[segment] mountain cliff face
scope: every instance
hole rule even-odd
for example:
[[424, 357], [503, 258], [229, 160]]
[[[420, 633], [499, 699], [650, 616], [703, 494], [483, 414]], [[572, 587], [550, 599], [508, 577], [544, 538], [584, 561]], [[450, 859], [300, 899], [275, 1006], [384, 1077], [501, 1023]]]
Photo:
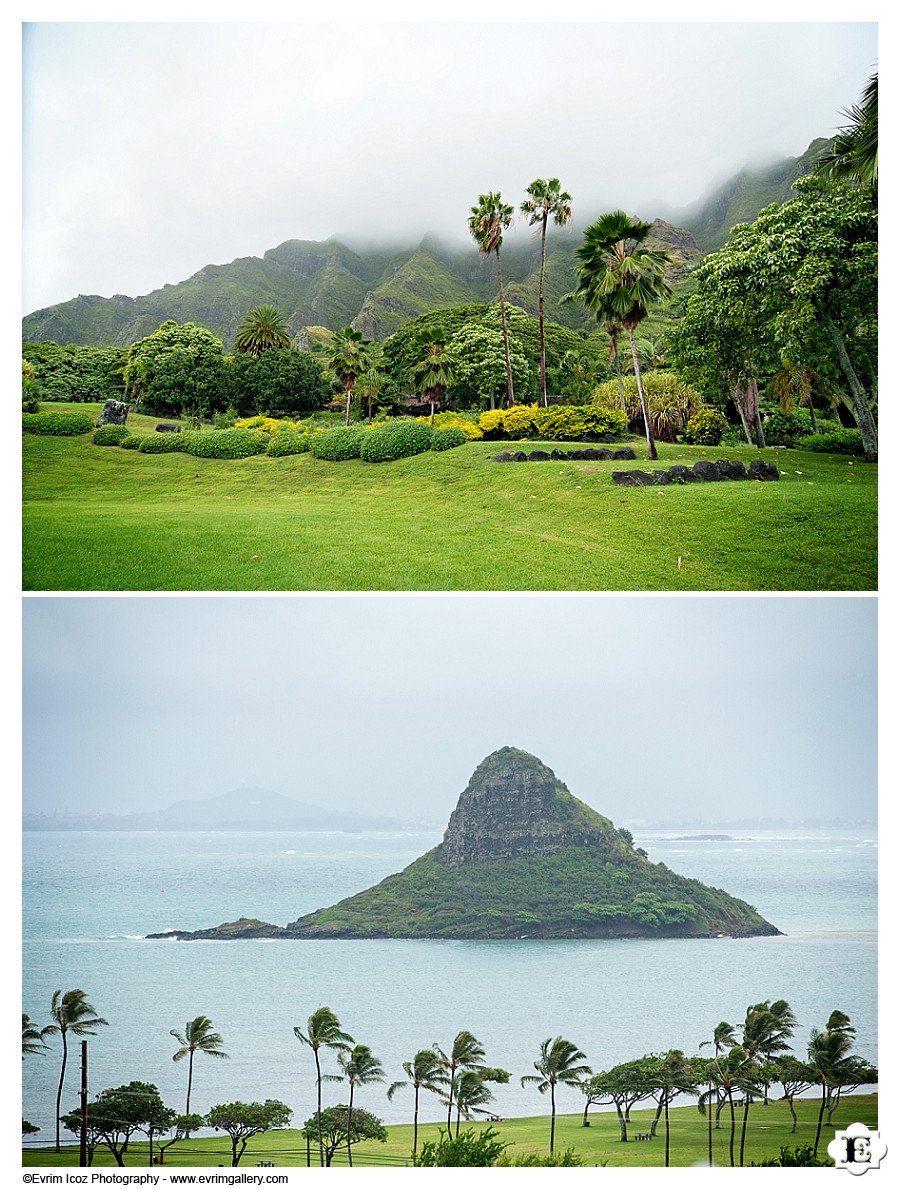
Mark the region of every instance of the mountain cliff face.
[[236, 937], [327, 938], [577, 938], [754, 936], [778, 934], [778, 930], [747, 903], [650, 862], [643, 851], [634, 849], [631, 836], [572, 795], [550, 769], [530, 753], [505, 746], [487, 757], [477, 768], [453, 811], [441, 844], [397, 874], [329, 908], [310, 913], [280, 929], [264, 922], [246, 919], [209, 929], [162, 935], [186, 939], [230, 940]]

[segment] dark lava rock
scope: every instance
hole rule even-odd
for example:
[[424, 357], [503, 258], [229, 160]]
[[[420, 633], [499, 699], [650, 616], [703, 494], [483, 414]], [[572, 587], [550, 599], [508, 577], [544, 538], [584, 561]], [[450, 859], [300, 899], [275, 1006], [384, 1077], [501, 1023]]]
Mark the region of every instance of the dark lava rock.
[[500, 462], [508, 462], [512, 460], [512, 455], [508, 452], [502, 452], [494, 457], [491, 461]]
[[694, 464], [693, 469], [694, 472], [700, 480], [706, 482], [721, 481], [722, 477], [716, 465], [706, 460], [699, 460]]
[[181, 426], [173, 423], [161, 423], [156, 426], [156, 432], [167, 433], [181, 433]]
[[769, 462], [761, 460], [752, 460], [748, 466], [748, 477], [764, 481], [777, 480], [780, 478], [778, 469], [775, 465]]
[[528, 458], [529, 461], [543, 461], [550, 460], [550, 453], [540, 450], [534, 450], [529, 453]]
[[574, 450], [566, 451], [566, 456], [568, 460], [583, 460], [586, 455], [585, 450]]
[[637, 469], [624, 472], [612, 472], [612, 481], [614, 485], [635, 487], [655, 485], [656, 481], [653, 475]]
[[555, 461], [566, 461], [567, 457], [566, 453], [558, 449], [554, 449], [551, 453], [550, 458]]
[[632, 460], [636, 459], [636, 455], [634, 451], [631, 447], [624, 447], [616, 450], [611, 453], [611, 458], [614, 460]]
[[724, 459], [716, 460], [715, 465], [719, 472], [722, 479], [735, 480], [745, 480], [748, 478], [747, 467], [742, 461], [735, 459], [728, 460]]
[[673, 481], [672, 477], [669, 471], [659, 470], [654, 470], [653, 475], [657, 484], [662, 485], [670, 485]]
[[524, 451], [515, 451], [511, 456], [511, 461], [520, 462], [524, 462], [528, 460], [528, 457]]
[[698, 476], [687, 466], [678, 464], [669, 468], [669, 473], [673, 482], [677, 482], [692, 483], [700, 481]]

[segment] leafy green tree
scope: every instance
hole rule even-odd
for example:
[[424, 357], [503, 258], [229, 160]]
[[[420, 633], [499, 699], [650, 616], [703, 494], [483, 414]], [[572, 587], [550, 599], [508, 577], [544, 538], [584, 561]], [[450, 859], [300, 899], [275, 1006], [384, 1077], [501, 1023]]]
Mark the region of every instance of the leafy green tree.
[[185, 411], [201, 415], [223, 406], [224, 364], [222, 341], [205, 328], [189, 323], [179, 325], [173, 320], [167, 320], [152, 334], [130, 346], [126, 356], [123, 373], [128, 397], [139, 405], [143, 411], [155, 415], [168, 415]]
[[214, 1106], [205, 1117], [205, 1124], [217, 1130], [221, 1130], [228, 1134], [232, 1145], [232, 1167], [237, 1167], [250, 1139], [255, 1135], [271, 1130], [285, 1128], [291, 1123], [292, 1111], [284, 1103], [277, 1100], [268, 1099], [263, 1103], [251, 1103], [235, 1102]]
[[179, 1116], [176, 1110], [167, 1107], [162, 1100], [156, 1086], [148, 1083], [132, 1082], [127, 1086], [119, 1088], [119, 1096], [127, 1100], [127, 1107], [135, 1123], [135, 1130], [143, 1132], [148, 1135], [148, 1164], [152, 1166], [154, 1139], [167, 1132], [175, 1125]]
[[445, 1053], [436, 1043], [433, 1047], [439, 1058], [448, 1089], [447, 1096], [448, 1104], [447, 1129], [448, 1137], [451, 1132], [452, 1109], [455, 1101], [454, 1094], [454, 1077], [458, 1069], [481, 1070], [485, 1068], [484, 1058], [485, 1049], [469, 1030], [461, 1030], [456, 1034], [449, 1053]]
[[368, 1045], [356, 1044], [349, 1053], [339, 1051], [337, 1056], [338, 1064], [349, 1087], [346, 1128], [348, 1140], [347, 1146], [348, 1164], [352, 1167], [352, 1154], [350, 1144], [350, 1136], [352, 1132], [353, 1098], [356, 1087], [384, 1081], [382, 1065], [372, 1053]]
[[343, 384], [346, 397], [346, 425], [350, 424], [351, 399], [356, 378], [370, 369], [372, 360], [372, 341], [364, 338], [361, 332], [347, 326], [334, 334], [334, 341], [327, 358], [327, 366], [332, 374]]
[[263, 303], [247, 313], [239, 325], [234, 342], [234, 349], [239, 352], [257, 355], [274, 348], [289, 348], [291, 344], [290, 334], [282, 317], [274, 305]]
[[38, 1133], [41, 1129], [23, 1118], [22, 1121], [22, 1137], [24, 1138]]
[[322, 408], [329, 398], [329, 387], [324, 378], [322, 367], [311, 353], [290, 348], [271, 348], [258, 355], [237, 353], [225, 357], [224, 375], [225, 393], [230, 404], [243, 416], [263, 413], [273, 416], [297, 416]]
[[784, 1092], [782, 1097], [788, 1103], [793, 1122], [792, 1129], [792, 1134], [796, 1132], [797, 1124], [797, 1117], [794, 1107], [794, 1100], [815, 1084], [817, 1077], [815, 1069], [809, 1064], [802, 1062], [791, 1054], [785, 1054], [777, 1060], [778, 1080]]
[[[341, 1030], [339, 1020], [333, 1011], [326, 1005], [315, 1010], [307, 1020], [307, 1029], [305, 1033], [296, 1025], [293, 1030], [296, 1038], [312, 1050], [316, 1065], [317, 1119], [322, 1117], [322, 1096], [321, 1089], [323, 1080], [340, 1081], [340, 1076], [322, 1074], [319, 1052], [321, 1048], [333, 1049], [339, 1052], [348, 1052], [353, 1041], [353, 1037]], [[320, 1131], [319, 1135], [320, 1165], [324, 1165], [324, 1151], [322, 1135]]]
[[878, 78], [877, 72], [868, 79], [858, 103], [843, 111], [849, 122], [833, 139], [830, 147], [814, 166], [814, 171], [834, 181], [844, 182], [861, 187], [877, 187], [878, 166]]
[[[138, 1081], [133, 1081], [123, 1085], [103, 1090], [94, 1102], [87, 1105], [87, 1124], [86, 1141], [90, 1162], [98, 1145], [103, 1142], [112, 1154], [117, 1166], [122, 1167], [131, 1137], [139, 1131], [149, 1134], [148, 1163], [152, 1163], [153, 1136], [170, 1129], [176, 1118], [176, 1112], [165, 1106], [155, 1085]], [[62, 1119], [65, 1129], [79, 1135], [81, 1130], [81, 1110], [68, 1112]]]
[[404, 1062], [403, 1066], [407, 1080], [394, 1082], [388, 1087], [387, 1096], [390, 1101], [399, 1089], [411, 1086], [414, 1090], [414, 1131], [413, 1154], [417, 1152], [418, 1122], [420, 1093], [422, 1089], [439, 1095], [446, 1083], [442, 1060], [433, 1049], [418, 1050], [411, 1062]]
[[652, 229], [652, 224], [630, 219], [623, 211], [615, 211], [603, 216], [586, 229], [582, 243], [576, 250], [576, 288], [569, 297], [581, 301], [603, 321], [613, 319], [621, 324], [629, 336], [633, 365], [642, 407], [649, 459], [657, 458], [642, 382], [635, 337], [635, 329], [646, 316], [650, 306], [664, 300], [672, 292], [664, 272], [671, 256], [665, 251], [647, 248], [644, 242]]
[[840, 1103], [841, 1095], [844, 1090], [852, 1090], [864, 1085], [872, 1085], [878, 1082], [878, 1068], [860, 1056], [852, 1055], [837, 1068], [834, 1082], [828, 1087], [827, 1104], [827, 1117], [830, 1124], [834, 1112]]
[[440, 331], [432, 328], [423, 328], [417, 337], [416, 343], [420, 353], [419, 359], [412, 369], [412, 375], [417, 391], [423, 395], [431, 406], [431, 423], [433, 426], [436, 406], [440, 406], [441, 397], [445, 389], [453, 382], [456, 372], [456, 361], [452, 352], [448, 348]]
[[477, 244], [480, 253], [487, 256], [494, 252], [496, 256], [502, 333], [506, 365], [507, 387], [507, 405], [512, 406], [515, 402], [512, 367], [510, 359], [501, 258], [502, 232], [512, 224], [513, 206], [503, 203], [499, 192], [491, 192], [479, 196], [478, 204], [472, 207], [468, 223], [470, 231]]
[[780, 1148], [779, 1156], [751, 1162], [752, 1166], [763, 1167], [767, 1166], [790, 1167], [823, 1167], [833, 1165], [830, 1160], [819, 1161], [816, 1157], [812, 1145], [800, 1145], [792, 1149], [785, 1145]]
[[164, 1164], [166, 1150], [176, 1143], [189, 1139], [193, 1132], [200, 1130], [204, 1125], [204, 1117], [193, 1112], [192, 1114], [177, 1115], [168, 1128], [173, 1132], [167, 1142], [161, 1143], [157, 1138], [157, 1150], [159, 1154], [159, 1163]]
[[423, 1145], [421, 1154], [412, 1156], [414, 1167], [489, 1167], [495, 1165], [508, 1145], [500, 1141], [498, 1132], [489, 1126], [480, 1130], [468, 1129], [454, 1138], [449, 1131], [441, 1133], [438, 1141], [428, 1141]]
[[23, 343], [23, 364], [27, 364], [33, 376], [28, 387], [29, 395], [39, 400], [91, 402], [123, 398], [122, 370], [125, 358], [125, 350], [121, 348], [98, 347], [76, 344], [61, 346], [53, 342]]
[[201, 1015], [186, 1023], [183, 1034], [176, 1029], [170, 1030], [170, 1034], [178, 1041], [180, 1047], [172, 1057], [173, 1061], [181, 1061], [186, 1055], [188, 1059], [188, 1079], [185, 1115], [190, 1115], [190, 1099], [192, 1082], [194, 1054], [199, 1051], [216, 1058], [227, 1058], [228, 1054], [222, 1049], [223, 1039], [219, 1034], [213, 1031], [213, 1024], [208, 1017]]
[[455, 333], [448, 345], [448, 350], [456, 359], [456, 376], [493, 409], [507, 382], [507, 361], [514, 374], [517, 387], [522, 388], [527, 386], [531, 378], [531, 372], [527, 359], [504, 339], [502, 333], [487, 326], [472, 325]]
[[525, 1075], [520, 1080], [523, 1087], [527, 1084], [535, 1084], [540, 1094], [550, 1093], [551, 1110], [550, 1153], [554, 1151], [556, 1105], [556, 1087], [559, 1083], [570, 1086], [576, 1086], [592, 1072], [589, 1066], [583, 1063], [586, 1056], [576, 1045], [560, 1036], [548, 1038], [541, 1044], [541, 1054], [539, 1060], [533, 1063], [537, 1075]]
[[650, 1095], [652, 1079], [650, 1075], [654, 1058], [646, 1057], [618, 1064], [607, 1071], [601, 1071], [581, 1083], [580, 1087], [586, 1098], [583, 1119], [584, 1126], [588, 1126], [588, 1110], [591, 1105], [609, 1104], [615, 1106], [620, 1129], [620, 1142], [628, 1142], [627, 1128], [630, 1121], [630, 1109], [637, 1103]]
[[86, 992], [80, 989], [74, 989], [64, 993], [58, 989], [52, 995], [50, 1012], [52, 1022], [43, 1029], [41, 1035], [59, 1034], [62, 1042], [62, 1061], [56, 1101], [56, 1152], [60, 1151], [60, 1126], [61, 1104], [68, 1054], [68, 1034], [78, 1037], [95, 1035], [97, 1027], [107, 1025], [108, 1021], [96, 1015], [93, 1006], [87, 1001]]
[[548, 224], [551, 218], [556, 225], [563, 226], [571, 223], [573, 216], [570, 193], [561, 190], [559, 178], [537, 179], [528, 186], [525, 199], [519, 208], [527, 218], [530, 225], [540, 224], [541, 256], [539, 287], [540, 381], [541, 403], [547, 407], [547, 383], [544, 320], [544, 284], [546, 261], [546, 239]]
[[306, 1121], [300, 1133], [310, 1139], [320, 1136], [323, 1149], [325, 1166], [330, 1167], [337, 1150], [347, 1147], [349, 1157], [351, 1146], [365, 1140], [386, 1142], [388, 1134], [381, 1120], [367, 1110], [357, 1108], [350, 1117], [348, 1104], [340, 1104], [321, 1111]]

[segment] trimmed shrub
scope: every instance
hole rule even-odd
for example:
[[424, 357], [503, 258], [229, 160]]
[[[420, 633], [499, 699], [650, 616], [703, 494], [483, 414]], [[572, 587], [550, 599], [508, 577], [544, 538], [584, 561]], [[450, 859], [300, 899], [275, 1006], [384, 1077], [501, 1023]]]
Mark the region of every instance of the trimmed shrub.
[[[460, 428], [468, 440], [481, 440], [484, 436], [477, 420], [452, 411], [435, 414], [433, 425], [434, 430], [452, 427]], [[416, 419], [425, 424], [430, 424], [432, 420], [428, 417], [420, 417]]]
[[545, 440], [600, 440], [623, 435], [628, 429], [627, 420], [620, 409], [586, 405], [540, 407], [536, 404], [515, 406], [504, 410], [490, 410], [481, 414], [478, 425], [486, 439], [505, 438], [515, 440], [526, 438]]
[[843, 428], [826, 433], [814, 434], [797, 438], [794, 444], [796, 449], [816, 452], [852, 455], [864, 455], [865, 452], [860, 431], [856, 429]]
[[232, 428], [207, 432], [190, 432], [185, 434], [184, 451], [198, 457], [234, 460], [266, 452], [270, 439], [269, 433], [259, 430], [253, 430]]
[[124, 439], [130, 436], [130, 432], [125, 425], [108, 424], [99, 427], [94, 431], [92, 439], [95, 445], [106, 446], [117, 446], [121, 444]]
[[434, 435], [430, 426], [415, 420], [400, 420], [377, 427], [364, 433], [358, 454], [362, 460], [368, 462], [380, 462], [391, 461], [421, 453], [430, 449]]
[[360, 457], [360, 446], [365, 433], [364, 429], [344, 426], [332, 428], [310, 436], [309, 451], [316, 458], [331, 461], [341, 461]]
[[40, 412], [31, 414], [23, 414], [23, 430], [37, 434], [59, 436], [73, 436], [91, 432], [94, 428], [94, 420], [89, 414], [82, 412]]
[[143, 453], [158, 454], [176, 452], [184, 452], [186, 434], [182, 433], [151, 433], [143, 436], [138, 446], [139, 451]]
[[130, 435], [122, 439], [119, 444], [122, 449], [131, 449], [135, 450], [139, 449], [140, 445], [144, 438], [144, 434], [130, 434]]
[[706, 407], [699, 410], [688, 420], [685, 435], [686, 440], [693, 444], [714, 446], [720, 444], [723, 436], [728, 430], [728, 423], [726, 417], [718, 410], [710, 407]]
[[272, 435], [266, 450], [267, 455], [278, 457], [309, 452], [312, 434], [299, 433], [292, 430], [283, 430]]
[[468, 439], [465, 433], [461, 428], [454, 426], [447, 426], [434, 431], [431, 444], [431, 449], [437, 451], [447, 450], [465, 444]]

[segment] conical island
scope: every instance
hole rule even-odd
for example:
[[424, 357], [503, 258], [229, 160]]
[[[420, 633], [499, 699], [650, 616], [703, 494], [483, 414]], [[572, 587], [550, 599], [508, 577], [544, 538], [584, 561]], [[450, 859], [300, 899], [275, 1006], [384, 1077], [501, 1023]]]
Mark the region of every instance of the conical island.
[[633, 844], [631, 835], [572, 795], [555, 774], [534, 755], [506, 746], [492, 753], [477, 767], [453, 811], [441, 844], [373, 887], [281, 927], [246, 919], [205, 930], [154, 935], [184, 939], [226, 939], [251, 937], [314, 938], [453, 938], [457, 939], [695, 937], [778, 935], [779, 931], [747, 903], [653, 863]]

